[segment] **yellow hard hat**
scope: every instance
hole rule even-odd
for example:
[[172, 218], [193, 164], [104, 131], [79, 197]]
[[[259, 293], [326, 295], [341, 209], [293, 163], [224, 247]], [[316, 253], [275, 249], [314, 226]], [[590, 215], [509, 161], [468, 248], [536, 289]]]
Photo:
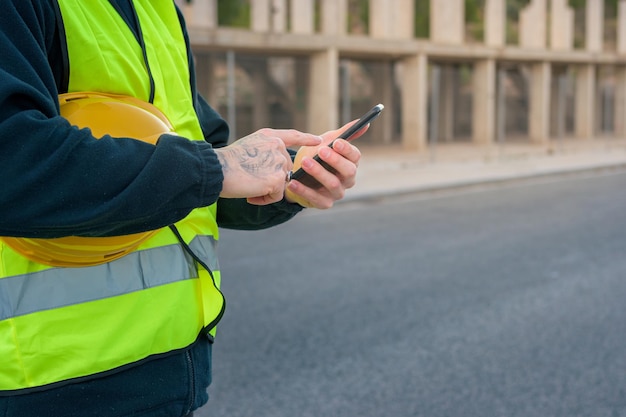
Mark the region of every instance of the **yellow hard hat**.
[[[61, 115], [80, 128], [88, 127], [97, 139], [107, 134], [116, 137], [129, 137], [154, 144], [160, 135], [173, 132], [173, 128], [166, 116], [153, 105], [133, 97], [91, 92], [65, 93], [59, 96]], [[101, 264], [117, 259], [129, 253], [157, 232], [149, 231], [135, 234], [109, 237], [83, 237], [73, 236], [49, 239], [2, 237], [3, 241], [17, 252], [29, 259], [46, 265], [68, 267], [80, 267]]]

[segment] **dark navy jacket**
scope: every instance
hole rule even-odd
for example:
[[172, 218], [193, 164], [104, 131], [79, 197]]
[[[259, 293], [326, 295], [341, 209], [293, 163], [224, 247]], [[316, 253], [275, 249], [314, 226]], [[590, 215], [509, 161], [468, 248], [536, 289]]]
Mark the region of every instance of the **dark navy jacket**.
[[[55, 237], [70, 235], [95, 236], [121, 235], [159, 228], [181, 219], [194, 208], [210, 205], [217, 200], [222, 187], [223, 175], [213, 147], [226, 146], [228, 139], [228, 128], [225, 122], [196, 92], [195, 73], [191, 75], [195, 106], [207, 142], [190, 141], [165, 134], [155, 146], [134, 140], [119, 140], [107, 147], [100, 144], [96, 147], [81, 146], [61, 132], [57, 96], [66, 89], [64, 50], [64, 36], [60, 35], [56, 0], [4, 0], [0, 12], [0, 164], [2, 183], [0, 190], [0, 236]], [[258, 229], [284, 222], [300, 210], [299, 206], [282, 202], [268, 207], [248, 206], [244, 200], [221, 200], [218, 206], [218, 224], [222, 227], [242, 229]], [[110, 0], [129, 24], [137, 34], [129, 0]], [[122, 191], [133, 198], [121, 199], [115, 197]]]

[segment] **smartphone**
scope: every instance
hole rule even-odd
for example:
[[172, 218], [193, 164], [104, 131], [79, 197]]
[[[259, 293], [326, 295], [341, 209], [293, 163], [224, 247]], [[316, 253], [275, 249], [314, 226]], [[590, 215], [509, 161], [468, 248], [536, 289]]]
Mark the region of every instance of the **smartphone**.
[[[379, 104], [375, 106], [365, 114], [355, 123], [339, 135], [337, 139], [344, 139], [348, 141], [351, 141], [356, 133], [379, 116], [384, 108], [383, 104]], [[294, 172], [289, 176], [289, 180], [294, 179], [311, 188], [318, 188], [322, 185], [301, 168]], [[313, 159], [320, 163], [324, 168], [330, 172], [335, 173], [336, 171], [331, 167], [319, 158], [319, 155], [315, 155]], [[332, 148], [336, 138], [328, 146]]]

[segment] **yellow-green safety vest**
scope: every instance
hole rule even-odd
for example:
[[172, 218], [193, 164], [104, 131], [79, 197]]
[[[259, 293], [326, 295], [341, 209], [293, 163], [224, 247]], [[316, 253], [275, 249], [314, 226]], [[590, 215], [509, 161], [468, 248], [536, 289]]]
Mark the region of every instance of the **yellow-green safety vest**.
[[[0, 241], [0, 395], [55, 385], [121, 369], [150, 357], [184, 348], [193, 343], [202, 331], [213, 331], [224, 310], [224, 300], [219, 288], [220, 275], [216, 252], [218, 230], [215, 204], [210, 207], [195, 209], [188, 216], [171, 227], [163, 228], [134, 251], [120, 259], [100, 265], [75, 268], [50, 267], [25, 258]], [[58, 0], [65, 30], [69, 60], [69, 92], [96, 91], [131, 96], [154, 103], [168, 118], [179, 135], [203, 141], [201, 129], [194, 110], [191, 93], [186, 45], [173, 0], [132, 0], [141, 29], [143, 47], [109, 1]]]

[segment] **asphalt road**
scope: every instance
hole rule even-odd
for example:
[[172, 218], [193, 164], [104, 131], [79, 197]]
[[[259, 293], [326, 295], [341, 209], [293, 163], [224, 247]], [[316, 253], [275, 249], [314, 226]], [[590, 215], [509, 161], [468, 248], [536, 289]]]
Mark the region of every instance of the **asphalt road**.
[[199, 417], [266, 417], [367, 417], [394, 416], [613, 417], [626, 416], [626, 173], [556, 180], [438, 196], [424, 196], [366, 204], [346, 204], [325, 212], [308, 212], [288, 224], [264, 232], [223, 232], [220, 252], [227, 306], [214, 349], [214, 377], [209, 404], [195, 414]]

